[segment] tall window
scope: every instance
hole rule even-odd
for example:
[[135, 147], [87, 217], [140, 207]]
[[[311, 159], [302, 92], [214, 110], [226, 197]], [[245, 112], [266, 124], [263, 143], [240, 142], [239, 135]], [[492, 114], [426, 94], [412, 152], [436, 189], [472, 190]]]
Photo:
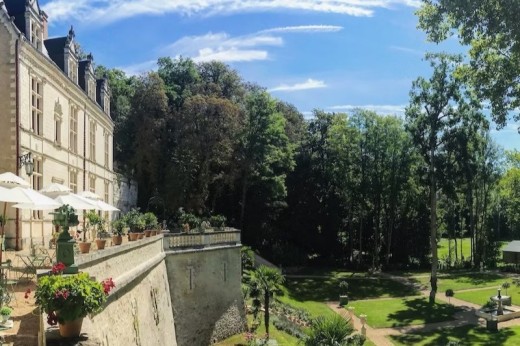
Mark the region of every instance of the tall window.
[[94, 121], [90, 122], [89, 132], [90, 152], [90, 159], [95, 162], [96, 160], [96, 132], [96, 125]]
[[104, 164], [107, 169], [109, 166], [109, 134], [108, 132], [104, 134]]
[[38, 25], [35, 25], [34, 22], [31, 22], [31, 41], [35, 47], [39, 50], [41, 50], [41, 31]]
[[91, 99], [94, 100], [96, 99], [96, 95], [95, 82], [90, 78], [89, 77], [88, 86], [88, 94]]
[[71, 57], [69, 60], [68, 66], [69, 70], [69, 78], [73, 81], [77, 83], [77, 73], [78, 69], [77, 64]]
[[72, 152], [77, 153], [78, 151], [78, 114], [76, 107], [72, 107], [71, 110], [70, 116], [69, 141], [69, 148]]
[[77, 193], [77, 172], [75, 171], [70, 171], [69, 182], [69, 187], [72, 191], [73, 193]]
[[89, 191], [93, 193], [97, 192], [96, 191], [96, 177], [92, 175], [91, 175], [89, 179]]
[[57, 144], [61, 144], [61, 133], [62, 119], [62, 115], [60, 111], [61, 107], [55, 107], [54, 122], [55, 122], [54, 141]]
[[[43, 188], [43, 163], [41, 158], [34, 158], [33, 162], [34, 164], [34, 170], [32, 176], [32, 188], [37, 191]], [[43, 212], [41, 211], [33, 211], [33, 219], [43, 219]]]
[[31, 130], [38, 135], [43, 135], [43, 96], [42, 98], [43, 90], [43, 86], [42, 82], [35, 78], [31, 78], [31, 91], [32, 99], [31, 101], [32, 105], [31, 110], [32, 108]]

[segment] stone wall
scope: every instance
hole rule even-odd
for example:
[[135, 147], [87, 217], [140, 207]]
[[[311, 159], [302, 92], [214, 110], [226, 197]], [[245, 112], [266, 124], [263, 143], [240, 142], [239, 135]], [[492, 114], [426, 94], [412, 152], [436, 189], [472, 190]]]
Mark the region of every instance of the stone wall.
[[121, 174], [116, 173], [114, 177], [114, 205], [120, 209], [121, 213], [126, 213], [131, 209], [136, 207], [137, 203], [137, 198], [138, 188], [136, 180], [130, 180], [126, 177]]
[[242, 298], [241, 285], [241, 269], [240, 246], [225, 246], [192, 250], [166, 251], [166, 261], [170, 286], [170, 291], [176, 330], [177, 342], [179, 346], [209, 345], [217, 340], [221, 340], [231, 335], [245, 331], [245, 309]]
[[[88, 335], [89, 344], [98, 345], [120, 345], [153, 346], [160, 345], [177, 346], [176, 340], [174, 322], [172, 311], [166, 266], [164, 259], [165, 255], [162, 249], [162, 236], [156, 236], [118, 246], [110, 247], [102, 251], [76, 257], [76, 262], [80, 270], [88, 273], [99, 281], [112, 277], [117, 286], [111, 293], [105, 309], [101, 312], [84, 320], [82, 331]], [[53, 345], [53, 336], [57, 333], [49, 333], [47, 345]]]

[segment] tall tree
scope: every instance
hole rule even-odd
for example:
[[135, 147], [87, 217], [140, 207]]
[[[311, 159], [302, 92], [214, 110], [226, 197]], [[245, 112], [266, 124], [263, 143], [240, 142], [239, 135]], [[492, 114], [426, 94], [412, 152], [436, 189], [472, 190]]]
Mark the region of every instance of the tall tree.
[[294, 148], [286, 134], [285, 126], [286, 122], [282, 114], [276, 111], [276, 102], [265, 92], [253, 92], [247, 96], [245, 107], [246, 115], [245, 124], [238, 152], [238, 164], [241, 170], [240, 186], [241, 194], [239, 225], [243, 228], [247, 209], [247, 198], [249, 189], [253, 186], [264, 189], [267, 193], [264, 203], [268, 204], [285, 199], [286, 195], [286, 174], [294, 168]]
[[454, 77], [453, 73], [462, 58], [443, 54], [430, 54], [426, 56], [433, 69], [433, 73], [429, 80], [421, 77], [414, 81], [410, 95], [410, 104], [406, 110], [407, 125], [415, 143], [424, 159], [426, 165], [425, 169], [428, 180], [430, 200], [430, 238], [431, 256], [431, 280], [430, 303], [434, 304], [437, 287], [438, 253], [437, 248], [437, 196], [439, 188], [439, 178], [442, 174], [445, 166], [442, 157], [448, 143], [454, 139], [454, 135], [464, 115], [477, 104], [473, 102], [467, 102], [466, 95], [460, 80]]
[[480, 98], [489, 100], [492, 108], [492, 114], [495, 121], [502, 127], [506, 124], [509, 112], [513, 110], [516, 121], [520, 118], [518, 111], [520, 104], [520, 27], [517, 22], [520, 15], [520, 3], [516, 0], [507, 1], [501, 0], [422, 0], [423, 4], [418, 12], [420, 28], [426, 31], [429, 39], [434, 42], [441, 42], [457, 32], [461, 44], [470, 47], [469, 56], [469, 63], [459, 69], [476, 89]]

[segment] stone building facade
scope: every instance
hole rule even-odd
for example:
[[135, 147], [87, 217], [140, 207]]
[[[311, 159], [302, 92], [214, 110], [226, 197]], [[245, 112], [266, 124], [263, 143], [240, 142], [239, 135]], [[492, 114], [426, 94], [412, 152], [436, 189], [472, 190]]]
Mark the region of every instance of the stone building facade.
[[[97, 194], [106, 202], [112, 204], [114, 196], [113, 145], [113, 122], [110, 116], [110, 91], [107, 79], [96, 79], [93, 68], [93, 56], [90, 54], [82, 59], [76, 51], [75, 34], [72, 27], [65, 37], [48, 38], [47, 27], [47, 15], [40, 8], [37, 0], [0, 0], [0, 172], [12, 172], [27, 180], [36, 191], [54, 182], [64, 184], [76, 192], [91, 191]], [[8, 247], [22, 248], [31, 238], [40, 242], [47, 242], [52, 231], [51, 216], [45, 212], [18, 211], [8, 207], [10, 220], [7, 225], [6, 240]], [[29, 177], [20, 163], [20, 156], [31, 153], [34, 165], [34, 173]]]

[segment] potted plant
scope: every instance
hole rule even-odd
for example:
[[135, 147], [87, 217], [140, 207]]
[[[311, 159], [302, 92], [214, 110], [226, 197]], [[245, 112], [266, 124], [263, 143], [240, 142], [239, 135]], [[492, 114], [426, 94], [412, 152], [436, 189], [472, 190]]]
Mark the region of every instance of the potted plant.
[[109, 293], [115, 286], [111, 278], [100, 282], [96, 281], [89, 277], [88, 273], [81, 273], [70, 275], [61, 275], [66, 266], [61, 263], [57, 263], [53, 268], [50, 275], [39, 277], [35, 295], [36, 303], [47, 315], [47, 322], [51, 325], [59, 324], [60, 335], [64, 337], [77, 337], [80, 333], [83, 320], [88, 314], [97, 312], [103, 309]]
[[344, 306], [348, 304], [348, 294], [347, 296], [348, 288], [349, 286], [347, 281], [344, 280], [339, 283], [340, 293], [339, 300], [339, 304], [340, 306]]
[[154, 213], [150, 212], [148, 212], [143, 215], [143, 217], [145, 224], [145, 236], [149, 238], [152, 232], [157, 226], [158, 222], [157, 218]]
[[1, 323], [4, 323], [8, 321], [11, 315], [12, 311], [12, 309], [7, 306], [2, 306], [4, 307], [0, 308], [0, 315]]
[[214, 215], [209, 218], [209, 221], [212, 227], [217, 231], [223, 231], [226, 225], [226, 221], [227, 221], [226, 217], [222, 215]]
[[124, 230], [126, 226], [125, 220], [121, 218], [120, 219], [114, 220], [112, 223], [112, 229], [113, 227], [112, 234], [113, 232], [112, 240], [112, 244], [115, 245], [121, 245], [122, 241], [122, 237], [124, 233]]
[[99, 221], [100, 217], [95, 211], [90, 211], [83, 215], [86, 221], [85, 228], [84, 226], [82, 237], [82, 241], [78, 243], [79, 247], [81, 253], [89, 253], [91, 245], [91, 241], [87, 241], [87, 232], [91, 232], [95, 233], [95, 228]]
[[447, 289], [445, 293], [445, 294], [448, 299], [450, 305], [451, 303], [451, 297], [455, 296], [454, 295], [454, 291], [451, 289]]
[[143, 231], [145, 226], [145, 224], [140, 212], [136, 209], [133, 209], [127, 213], [124, 217], [125, 221], [127, 225], [130, 229], [129, 236], [129, 240], [134, 241], [138, 239], [139, 233]]
[[106, 220], [102, 218], [100, 218], [100, 220], [96, 234], [97, 234], [96, 245], [98, 250], [102, 250], [105, 248], [107, 239], [105, 239], [109, 237], [107, 230], [106, 232]]
[[184, 231], [189, 232], [190, 230], [195, 231], [199, 228], [201, 222], [200, 218], [195, 215], [190, 213], [185, 213], [183, 211], [179, 218], [179, 222], [181, 226]]

